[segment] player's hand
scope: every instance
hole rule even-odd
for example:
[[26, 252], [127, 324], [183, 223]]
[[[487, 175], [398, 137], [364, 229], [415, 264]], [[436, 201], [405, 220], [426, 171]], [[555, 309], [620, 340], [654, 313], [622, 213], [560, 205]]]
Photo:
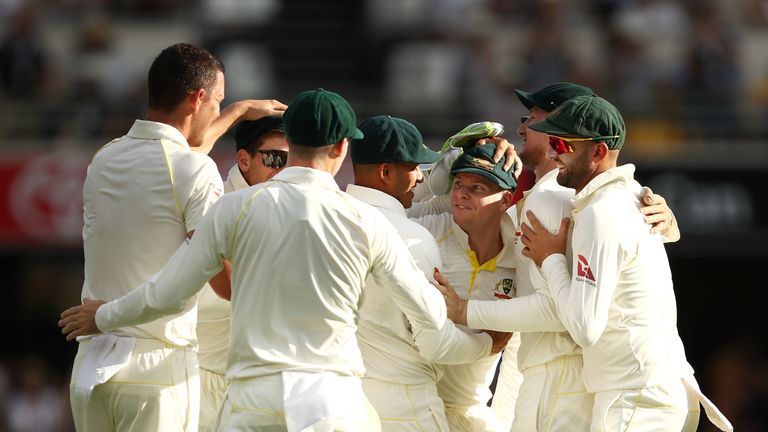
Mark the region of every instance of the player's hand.
[[66, 340], [70, 341], [74, 339], [78, 336], [96, 334], [102, 332], [97, 328], [95, 318], [96, 312], [100, 306], [106, 302], [102, 300], [96, 300], [85, 298], [83, 304], [68, 309], [62, 312], [58, 325], [62, 328], [61, 333], [66, 335]]
[[249, 99], [232, 103], [235, 104], [242, 104], [243, 113], [238, 120], [256, 120], [266, 116], [282, 116], [288, 106], [274, 99], [264, 100], [257, 100]]
[[446, 304], [447, 314], [448, 318], [457, 324], [466, 325], [466, 318], [467, 300], [461, 299], [436, 267], [434, 270], [434, 277], [438, 284], [436, 285], [443, 295]]
[[190, 148], [194, 151], [204, 154], [209, 154], [212, 150], [216, 142], [236, 123], [243, 120], [255, 120], [267, 116], [275, 115], [281, 116], [288, 107], [284, 104], [274, 99], [264, 100], [247, 99], [235, 102], [226, 107], [197, 140], [189, 140]]
[[564, 254], [566, 249], [568, 229], [570, 218], [563, 218], [557, 234], [550, 233], [541, 223], [531, 211], [527, 211], [527, 216], [531, 225], [524, 223], [521, 225], [522, 235], [522, 241], [525, 246], [522, 252], [524, 256], [531, 258], [539, 268], [543, 262], [550, 255], [557, 253]]
[[666, 241], [677, 241], [680, 237], [680, 233], [672, 211], [667, 204], [664, 197], [653, 193], [649, 187], [643, 187], [641, 191], [641, 202], [643, 206], [639, 210], [644, 216], [644, 221], [651, 226], [651, 233], [654, 234], [658, 233], [662, 235]]
[[514, 333], [510, 332], [502, 332], [490, 330], [482, 330], [486, 333], [491, 336], [492, 340], [492, 345], [490, 355], [496, 354], [502, 351], [507, 345]]
[[488, 138], [484, 138], [477, 141], [477, 145], [492, 143], [496, 145], [496, 150], [493, 157], [493, 161], [497, 162], [501, 159], [502, 155], [506, 157], [503, 169], [507, 171], [514, 166], [514, 174], [516, 178], [521, 174], [523, 163], [517, 155], [514, 145], [510, 143], [505, 139], [501, 137], [490, 137]]

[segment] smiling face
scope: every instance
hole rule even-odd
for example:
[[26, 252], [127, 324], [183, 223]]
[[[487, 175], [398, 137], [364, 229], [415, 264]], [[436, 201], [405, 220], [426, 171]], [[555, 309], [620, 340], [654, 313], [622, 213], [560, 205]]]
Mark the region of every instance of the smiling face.
[[509, 199], [512, 195], [509, 191], [502, 189], [482, 175], [460, 172], [454, 178], [451, 191], [451, 208], [454, 221], [467, 232], [477, 229], [482, 229], [494, 224], [498, 225], [502, 214], [510, 207]]
[[518, 155], [521, 159], [524, 165], [534, 170], [541, 165], [547, 162], [548, 138], [547, 134], [533, 130], [528, 127], [544, 120], [548, 113], [539, 107], [533, 106], [530, 111], [529, 118], [520, 125], [517, 130], [517, 134], [521, 137], [522, 143], [520, 151]]
[[406, 208], [410, 208], [412, 205], [414, 194], [413, 190], [417, 184], [422, 183], [424, 178], [418, 164], [414, 163], [390, 163], [385, 169], [389, 169], [387, 187], [386, 192], [395, 198]]
[[[261, 138], [262, 142], [251, 155], [244, 149], [238, 150], [238, 163], [242, 174], [244, 178], [249, 185], [257, 184], [268, 180], [282, 170], [285, 166], [277, 168], [268, 166], [264, 164], [264, 152], [272, 150], [282, 151], [287, 153], [289, 149], [284, 133], [280, 132], [272, 132]], [[281, 162], [285, 163], [286, 159]]]
[[558, 154], [550, 147], [547, 154], [556, 164], [558, 168], [557, 182], [562, 186], [575, 189], [578, 193], [595, 175], [596, 166], [593, 162], [593, 156], [595, 153], [595, 147], [599, 144], [592, 141], [581, 141], [572, 143], [573, 153], [566, 152]]

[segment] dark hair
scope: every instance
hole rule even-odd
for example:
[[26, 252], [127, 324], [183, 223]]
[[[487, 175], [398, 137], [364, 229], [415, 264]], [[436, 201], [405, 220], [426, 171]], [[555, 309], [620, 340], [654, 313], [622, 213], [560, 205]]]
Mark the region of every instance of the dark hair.
[[256, 154], [257, 150], [260, 149], [266, 140], [274, 136], [284, 136], [285, 134], [283, 130], [279, 129], [270, 129], [258, 136], [258, 138], [250, 142], [249, 144], [242, 148], [252, 157]]
[[190, 44], [180, 43], [166, 48], [155, 58], [148, 72], [148, 107], [168, 112], [173, 111], [178, 104], [191, 93], [201, 88], [210, 91], [215, 84], [218, 71], [224, 72], [224, 67], [221, 61], [205, 49]]

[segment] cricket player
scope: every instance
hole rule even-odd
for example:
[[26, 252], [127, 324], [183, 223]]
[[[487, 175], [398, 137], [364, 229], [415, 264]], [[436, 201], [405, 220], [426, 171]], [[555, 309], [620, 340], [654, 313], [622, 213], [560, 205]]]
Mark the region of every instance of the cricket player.
[[439, 329], [445, 322], [445, 306], [439, 293], [416, 266], [397, 232], [381, 213], [340, 191], [332, 176], [337, 173], [347, 152], [349, 138], [362, 138], [351, 106], [338, 94], [321, 89], [300, 93], [291, 103], [283, 118], [291, 156], [285, 169], [265, 183], [225, 195], [205, 215], [188, 245], [181, 247], [159, 274], [118, 300], [103, 305], [99, 300], [65, 310], [60, 323], [64, 332], [73, 335], [105, 331], [185, 311], [204, 281], [222, 270], [222, 259], [232, 262], [231, 327], [227, 377], [232, 380], [219, 423], [218, 430], [323, 430], [360, 431], [379, 430], [378, 418], [368, 406], [360, 381], [364, 367], [355, 335], [363, 286], [369, 273], [392, 297], [414, 326], [426, 331]]
[[267, 181], [275, 175], [287, 163], [288, 151], [288, 144], [285, 138], [284, 128], [281, 116], [270, 116], [258, 120], [241, 122], [235, 129], [236, 157], [236, 164], [232, 166], [224, 183], [225, 192], [230, 192]]
[[[218, 296], [211, 288], [202, 290], [198, 298], [197, 334], [198, 338], [198, 358], [201, 384], [199, 432], [215, 432], [219, 414], [223, 405], [229, 383], [226, 377], [226, 366], [228, 353], [230, 324], [230, 302]], [[240, 122], [235, 129], [235, 140], [237, 152], [237, 162], [230, 170], [224, 185], [224, 192], [228, 193], [248, 187], [265, 181], [277, 174], [287, 162], [288, 146], [285, 136], [281, 116], [266, 116], [257, 120]], [[229, 263], [225, 263], [225, 269], [229, 268]]]
[[632, 165], [617, 166], [618, 154], [625, 141], [626, 130], [623, 118], [617, 109], [607, 101], [594, 95], [571, 98], [549, 114], [544, 121], [531, 125], [530, 129], [549, 135], [550, 155], [558, 165], [557, 181], [560, 185], [574, 189], [576, 193], [572, 200], [574, 224], [571, 246], [574, 262], [569, 265], [566, 255], [569, 219], [563, 219], [555, 236], [530, 211], [526, 215], [531, 223], [522, 225], [523, 254], [533, 260], [542, 271], [547, 291], [553, 298], [559, 318], [575, 342], [582, 347], [584, 383], [587, 391], [594, 393], [591, 431], [675, 430], [694, 431], [698, 427], [699, 403], [703, 404], [710, 420], [722, 430], [732, 430], [730, 423], [701, 392], [685, 357], [684, 348], [676, 328], [677, 312], [670, 268], [661, 236], [650, 232], [640, 212]]
[[[442, 363], [460, 364], [470, 363], [496, 353], [506, 345], [509, 335], [493, 332], [494, 340], [487, 333], [467, 333], [458, 329], [449, 321], [438, 331], [424, 331], [413, 327], [392, 300], [370, 276], [366, 282], [357, 335], [366, 369], [363, 385], [364, 391], [380, 417], [383, 431], [449, 431], [442, 402], [438, 395], [436, 382], [442, 375]], [[415, 261], [424, 274], [432, 279], [434, 269], [442, 267], [438, 246], [429, 231], [406, 217], [406, 209], [412, 206], [415, 186], [424, 180], [418, 164], [432, 164], [441, 158], [441, 154], [428, 149], [416, 127], [404, 119], [383, 115], [364, 120], [359, 127], [364, 135], [364, 139], [352, 141], [351, 153], [356, 183], [347, 186], [347, 193], [376, 208], [394, 225]]]
[[[443, 265], [442, 272], [449, 284], [463, 296], [487, 300], [512, 298], [515, 294], [515, 265], [511, 246], [502, 239], [514, 237], [514, 226], [506, 210], [511, 206], [512, 191], [516, 185], [513, 170], [505, 171], [506, 155], [495, 161], [496, 145], [490, 143], [469, 148], [452, 165], [450, 174], [454, 176], [450, 195], [451, 213], [424, 216], [415, 220], [429, 231], [437, 241]], [[444, 403], [451, 431], [496, 431], [499, 427], [497, 417], [487, 404], [491, 396], [490, 389], [499, 355], [494, 355], [466, 365], [446, 365], [444, 375], [438, 382], [438, 392]], [[515, 352], [519, 343], [519, 336], [515, 334], [505, 349]], [[513, 409], [515, 397], [511, 397], [509, 410]]]
[[[129, 292], [137, 285], [159, 271], [174, 252], [195, 229], [202, 216], [223, 192], [221, 178], [213, 161], [205, 155], [191, 151], [191, 147], [214, 141], [236, 121], [245, 116], [274, 114], [285, 106], [273, 101], [246, 101], [232, 105], [219, 115], [219, 104], [224, 99], [225, 85], [222, 63], [204, 49], [186, 44], [177, 44], [163, 50], [152, 63], [148, 75], [149, 105], [145, 120], [137, 120], [126, 135], [109, 143], [98, 151], [90, 164], [84, 186], [84, 229], [85, 277], [82, 298], [116, 299]], [[136, 325], [116, 326], [105, 334], [80, 338], [72, 373], [70, 392], [74, 423], [79, 431], [123, 431], [172, 430], [197, 431], [199, 394], [195, 328], [197, 312], [192, 305], [175, 315]], [[202, 280], [193, 288], [200, 289], [206, 281]]]

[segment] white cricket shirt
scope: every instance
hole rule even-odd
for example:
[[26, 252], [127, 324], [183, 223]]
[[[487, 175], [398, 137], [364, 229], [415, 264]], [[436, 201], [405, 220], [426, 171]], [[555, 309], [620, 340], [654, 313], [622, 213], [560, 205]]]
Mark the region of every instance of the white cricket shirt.
[[[516, 279], [513, 246], [507, 243], [496, 257], [484, 263], [478, 263], [475, 255], [468, 243], [468, 235], [454, 222], [451, 213], [421, 217], [414, 220], [429, 230], [438, 243], [443, 264], [442, 273], [461, 298], [485, 300], [505, 299], [515, 297], [516, 287]], [[486, 405], [491, 396], [489, 386], [493, 379], [496, 364], [500, 356], [496, 354], [479, 360], [471, 364], [453, 365], [446, 365], [444, 376], [438, 382], [438, 392], [447, 405], [466, 407], [478, 405]], [[504, 215], [501, 224], [501, 234], [503, 239], [513, 238], [515, 230], [509, 215]], [[480, 332], [466, 327], [459, 326], [469, 332]]]
[[574, 228], [572, 240], [573, 263], [569, 271], [565, 257], [561, 254], [553, 254], [543, 261], [542, 267], [550, 291], [556, 302], [561, 321], [583, 350], [585, 386], [589, 392], [617, 389], [649, 387], [679, 379], [690, 371], [676, 325], [677, 313], [670, 268], [661, 235], [651, 235], [638, 208], [638, 200], [633, 179], [634, 165], [624, 165], [603, 172], [590, 181], [573, 199], [573, 220]]
[[288, 167], [267, 182], [225, 195], [205, 216], [187, 247], [181, 248], [159, 275], [119, 300], [102, 306], [96, 316], [98, 327], [105, 330], [184, 309], [186, 303], [200, 288], [193, 288], [220, 271], [222, 257], [233, 264], [231, 332], [227, 376], [232, 379], [260, 377], [286, 371], [326, 371], [350, 376], [363, 374], [363, 364], [355, 335], [364, 282], [370, 272], [381, 287], [387, 290], [412, 323], [430, 331], [441, 327], [445, 320], [445, 306], [441, 295], [417, 268], [396, 231], [381, 213], [341, 191], [329, 173], [309, 168]]
[[[97, 152], [89, 166], [83, 190], [84, 208], [83, 238], [84, 242], [85, 274], [82, 297], [112, 300], [119, 298], [159, 272], [185, 239], [188, 232], [195, 230], [203, 215], [222, 193], [222, 180], [213, 160], [205, 155], [192, 151], [181, 132], [166, 124], [137, 119], [127, 135], [112, 141]], [[179, 309], [175, 316], [161, 317], [145, 324], [112, 329], [113, 333], [141, 338], [154, 338], [175, 346], [188, 346], [196, 343], [195, 330], [197, 312], [192, 302], [188, 307]], [[200, 289], [207, 280], [202, 280], [189, 289]]]
[[[524, 245], [521, 240], [521, 233], [518, 226], [514, 239], [504, 238], [505, 242], [513, 242], [517, 266], [517, 297], [503, 302], [470, 300], [467, 310], [467, 322], [471, 328], [486, 328], [495, 330], [520, 332], [521, 342], [517, 359], [520, 370], [546, 363], [563, 355], [581, 354], [581, 349], [572, 339], [560, 321], [554, 301], [547, 293], [546, 280], [540, 270], [531, 259], [522, 255]], [[552, 232], [558, 230], [562, 218], [569, 216], [574, 190], [559, 185], [556, 179], [558, 170], [554, 169], [547, 173], [525, 194], [521, 214], [522, 221], [530, 225], [526, 211], [532, 211], [547, 229]]]
[[[467, 363], [489, 355], [492, 342], [487, 334], [467, 334], [457, 329], [448, 319], [442, 329], [436, 332], [413, 330], [406, 317], [392, 300], [389, 293], [378, 285], [372, 276], [366, 280], [357, 335], [366, 369], [366, 377], [402, 384], [413, 384], [434, 383], [442, 374], [442, 367], [434, 362]], [[442, 268], [439, 249], [430, 233], [423, 227], [407, 218], [405, 209], [397, 199], [379, 190], [352, 184], [347, 186], [347, 193], [379, 210], [393, 225], [405, 243], [417, 266], [432, 281], [433, 268]]]

